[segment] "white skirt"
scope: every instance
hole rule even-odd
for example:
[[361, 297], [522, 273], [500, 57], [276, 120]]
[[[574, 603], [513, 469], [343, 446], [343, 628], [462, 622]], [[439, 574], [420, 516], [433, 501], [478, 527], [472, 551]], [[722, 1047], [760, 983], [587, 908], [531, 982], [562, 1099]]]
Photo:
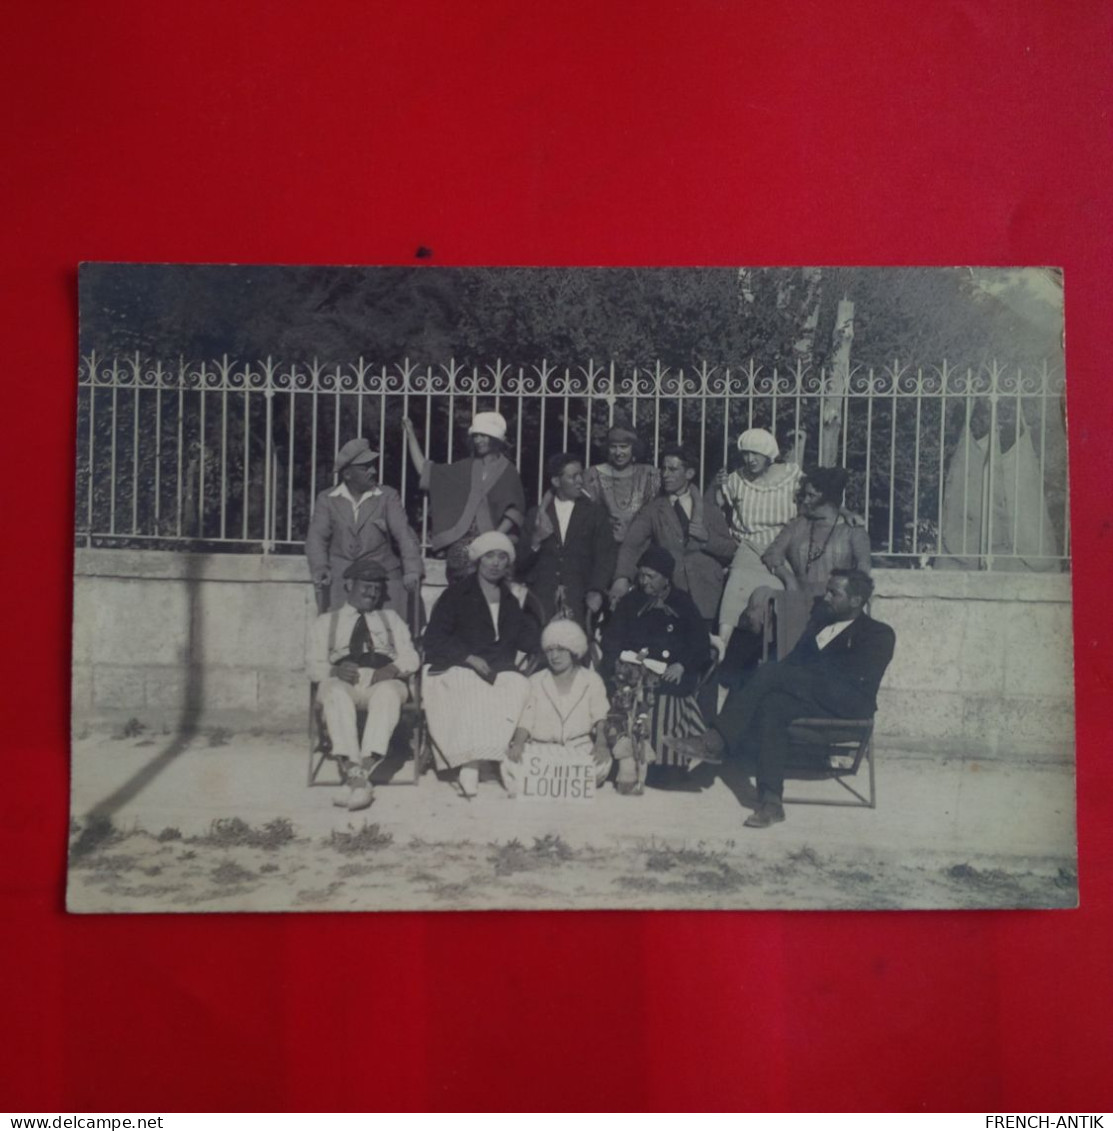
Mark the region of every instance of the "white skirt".
[[493, 684], [489, 684], [469, 668], [453, 667], [445, 672], [425, 675], [422, 686], [423, 704], [430, 733], [441, 768], [452, 768], [474, 761], [502, 761], [529, 696], [529, 680], [518, 672], [501, 672]]

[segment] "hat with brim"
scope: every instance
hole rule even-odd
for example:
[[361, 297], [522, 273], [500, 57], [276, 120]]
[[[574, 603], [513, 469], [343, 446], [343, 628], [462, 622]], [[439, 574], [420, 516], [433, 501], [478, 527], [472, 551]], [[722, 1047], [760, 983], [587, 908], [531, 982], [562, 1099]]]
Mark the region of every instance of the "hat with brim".
[[744, 431], [737, 440], [737, 447], [740, 452], [750, 452], [762, 455], [772, 461], [777, 459], [780, 453], [778, 444], [774, 436], [769, 431], [759, 428], [753, 428]]
[[386, 582], [388, 578], [387, 571], [380, 562], [364, 555], [352, 562], [344, 571], [343, 578], [347, 580], [372, 581]]
[[543, 650], [550, 648], [563, 648], [579, 660], [588, 652], [588, 642], [585, 632], [575, 621], [567, 619], [556, 619], [545, 626], [541, 638], [541, 645]]
[[348, 467], [354, 464], [364, 464], [373, 462], [379, 458], [378, 453], [372, 450], [368, 440], [362, 436], [345, 443], [337, 454], [334, 464], [334, 473], [339, 474]]
[[476, 414], [469, 429], [469, 435], [484, 435], [505, 442], [507, 433], [507, 423], [504, 417], [499, 412], [481, 412]]
[[484, 554], [495, 551], [505, 552], [512, 560], [515, 556], [515, 548], [513, 543], [506, 534], [496, 531], [488, 531], [475, 538], [468, 547], [468, 557], [470, 561], [477, 562]]

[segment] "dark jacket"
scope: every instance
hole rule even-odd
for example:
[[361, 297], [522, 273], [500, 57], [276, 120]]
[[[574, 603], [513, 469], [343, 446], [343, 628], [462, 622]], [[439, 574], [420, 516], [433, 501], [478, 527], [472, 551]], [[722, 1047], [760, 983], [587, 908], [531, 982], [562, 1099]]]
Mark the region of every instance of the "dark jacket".
[[522, 540], [519, 544], [519, 574], [542, 604], [546, 620], [557, 612], [556, 601], [558, 587], [563, 586], [567, 603], [574, 616], [583, 624], [586, 612], [585, 595], [593, 590], [603, 593], [608, 589], [613, 576], [617, 547], [612, 536], [609, 516], [605, 508], [586, 499], [574, 501], [565, 537], [562, 542], [554, 504], [550, 503], [546, 510], [554, 533], [542, 541], [537, 552], [530, 547], [539, 516], [538, 507], [530, 511]]
[[674, 586], [664, 598], [665, 609], [654, 607], [654, 602], [639, 590], [632, 591], [619, 601], [604, 630], [602, 673], [609, 680], [621, 652], [647, 650], [649, 658], [680, 663], [685, 669], [680, 684], [661, 683], [660, 690], [665, 694], [688, 695], [694, 691], [711, 655], [709, 634], [704, 620], [690, 595]]
[[705, 505], [703, 496], [693, 489], [693, 524], [702, 534], [685, 533], [672, 499], [663, 495], [648, 502], [631, 522], [619, 552], [615, 575], [633, 580], [640, 556], [651, 542], [663, 547], [671, 553], [676, 563], [672, 584], [690, 593], [702, 616], [709, 621], [716, 618], [724, 586], [725, 572], [737, 549], [722, 514], [717, 508]]
[[532, 612], [523, 609], [505, 582], [501, 586], [497, 640], [488, 606], [477, 575], [473, 575], [450, 586], [440, 597], [434, 606], [424, 637], [426, 661], [434, 672], [463, 664], [468, 655], [482, 657], [496, 671], [514, 670], [517, 652], [537, 653], [540, 643], [540, 624]]
[[817, 701], [834, 716], [854, 718], [872, 716], [877, 708], [877, 690], [894, 653], [895, 634], [892, 628], [862, 613], [821, 650], [816, 645], [816, 635], [823, 625], [814, 615], [796, 646], [782, 662], [787, 665], [804, 666], [816, 674], [812, 689]]

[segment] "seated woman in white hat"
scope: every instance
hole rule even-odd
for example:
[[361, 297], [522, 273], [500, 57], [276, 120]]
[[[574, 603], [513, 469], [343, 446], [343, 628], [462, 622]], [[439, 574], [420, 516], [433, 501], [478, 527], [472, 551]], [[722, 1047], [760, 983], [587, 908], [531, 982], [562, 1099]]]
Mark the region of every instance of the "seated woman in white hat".
[[[431, 547], [434, 552], [448, 554], [450, 575], [463, 573], [463, 552], [470, 538], [489, 531], [513, 534], [522, 526], [525, 516], [525, 496], [518, 470], [507, 457], [507, 422], [499, 412], [479, 412], [475, 416], [469, 430], [471, 453], [469, 457], [444, 465], [425, 457], [412, 422], [407, 418], [403, 421], [411, 460], [419, 475], [421, 488], [429, 492], [431, 515]], [[454, 555], [452, 548], [463, 545]]]
[[610, 708], [603, 680], [597, 673], [581, 666], [588, 649], [588, 640], [583, 629], [571, 619], [557, 619], [548, 624], [541, 634], [541, 647], [547, 663], [546, 668], [533, 674], [529, 681], [529, 697], [508, 752], [508, 763], [504, 765], [504, 778], [510, 785], [515, 775], [513, 768], [531, 755], [537, 753], [579, 760], [590, 757], [594, 760], [597, 785], [603, 783], [613, 763], [603, 731]]
[[423, 683], [423, 696], [429, 730], [441, 768], [457, 769], [460, 795], [470, 799], [476, 795], [480, 762], [503, 763], [529, 694], [529, 681], [517, 668], [518, 654], [533, 655], [538, 651], [541, 628], [529, 607], [524, 609], [509, 588], [508, 578], [516, 549], [506, 534], [489, 530], [475, 538], [468, 547], [468, 556], [476, 566], [476, 573], [451, 584], [434, 606], [424, 638], [428, 674]]

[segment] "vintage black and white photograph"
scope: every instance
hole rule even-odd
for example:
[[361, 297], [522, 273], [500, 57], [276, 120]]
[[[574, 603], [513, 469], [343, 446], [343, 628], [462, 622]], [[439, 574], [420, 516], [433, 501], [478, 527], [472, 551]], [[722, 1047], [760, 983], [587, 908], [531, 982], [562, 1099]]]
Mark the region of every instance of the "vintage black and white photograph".
[[74, 912], [321, 911], [539, 909], [886, 909], [1075, 907], [1077, 900], [1070, 552], [1062, 273], [1053, 268], [450, 268], [254, 266], [85, 263], [80, 270], [72, 706], [72, 800], [67, 905]]

